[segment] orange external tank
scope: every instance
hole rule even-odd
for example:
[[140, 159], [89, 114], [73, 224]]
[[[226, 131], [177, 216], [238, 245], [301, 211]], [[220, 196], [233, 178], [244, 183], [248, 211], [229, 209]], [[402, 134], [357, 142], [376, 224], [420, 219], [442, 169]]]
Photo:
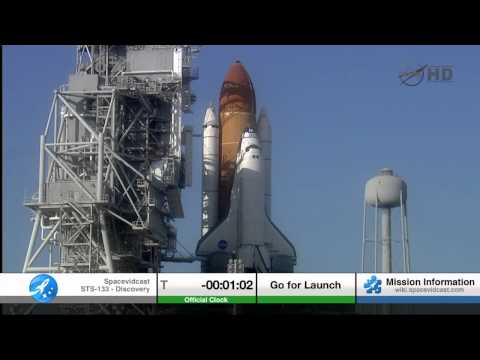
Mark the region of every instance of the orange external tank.
[[227, 216], [230, 206], [230, 193], [233, 185], [236, 157], [239, 149], [241, 137], [246, 128], [256, 128], [256, 106], [255, 93], [253, 85], [249, 75], [243, 65], [238, 60], [230, 66], [226, 75], [220, 91], [219, 108], [219, 122], [220, 128], [219, 135], [220, 139], [219, 144], [220, 167], [218, 209], [219, 222]]

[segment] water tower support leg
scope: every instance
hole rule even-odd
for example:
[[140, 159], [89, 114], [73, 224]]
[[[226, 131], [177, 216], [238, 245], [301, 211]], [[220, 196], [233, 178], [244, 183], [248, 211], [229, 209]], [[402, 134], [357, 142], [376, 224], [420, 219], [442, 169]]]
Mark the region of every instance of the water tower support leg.
[[403, 247], [403, 270], [406, 274], [408, 268], [407, 263], [407, 256], [406, 243], [404, 213], [404, 211], [403, 192], [401, 192], [400, 195], [401, 199], [400, 204], [401, 216], [400, 214], [401, 224], [402, 245]]
[[408, 220], [407, 209], [407, 205], [405, 204], [404, 214], [405, 234], [406, 250], [406, 254], [407, 262], [406, 260], [407, 268], [407, 272], [409, 272], [411, 271], [411, 267], [410, 248], [409, 240], [408, 227]]
[[366, 213], [367, 209], [367, 205], [366, 201], [364, 201], [363, 218], [363, 229], [362, 248], [362, 264], [361, 266], [362, 272], [365, 272], [365, 256], [366, 238], [366, 223], [367, 215]]
[[377, 201], [375, 208], [375, 221], [374, 240], [374, 272], [377, 272], [377, 254], [378, 234], [378, 198]]
[[391, 250], [391, 208], [382, 208], [382, 247], [383, 251], [382, 260], [382, 272], [387, 273], [392, 273]]

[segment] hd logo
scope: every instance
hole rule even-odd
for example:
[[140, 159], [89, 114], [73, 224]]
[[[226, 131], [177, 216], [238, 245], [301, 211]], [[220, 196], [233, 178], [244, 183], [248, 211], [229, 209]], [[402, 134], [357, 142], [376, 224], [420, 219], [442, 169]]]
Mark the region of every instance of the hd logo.
[[373, 275], [365, 282], [364, 287], [366, 290], [367, 294], [380, 294], [382, 289], [381, 286], [382, 282], [383, 281], [379, 279], [374, 275]]

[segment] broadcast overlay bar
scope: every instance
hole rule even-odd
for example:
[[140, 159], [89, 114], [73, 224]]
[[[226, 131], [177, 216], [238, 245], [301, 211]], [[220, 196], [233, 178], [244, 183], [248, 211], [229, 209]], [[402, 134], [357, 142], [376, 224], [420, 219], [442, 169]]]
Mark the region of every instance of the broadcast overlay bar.
[[134, 303], [167, 304], [397, 304], [480, 304], [480, 273], [286, 273], [59, 273], [37, 274], [0, 273], [0, 303], [117, 303], [130, 304]]

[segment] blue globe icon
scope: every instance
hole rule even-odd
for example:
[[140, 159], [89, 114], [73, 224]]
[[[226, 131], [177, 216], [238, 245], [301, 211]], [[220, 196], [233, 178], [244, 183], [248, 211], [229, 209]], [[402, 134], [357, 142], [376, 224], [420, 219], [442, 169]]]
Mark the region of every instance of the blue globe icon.
[[57, 294], [58, 290], [58, 286], [56, 280], [51, 276], [47, 274], [40, 274], [33, 278], [30, 284], [29, 288], [30, 294], [36, 301], [44, 303], [49, 303], [53, 301]]

